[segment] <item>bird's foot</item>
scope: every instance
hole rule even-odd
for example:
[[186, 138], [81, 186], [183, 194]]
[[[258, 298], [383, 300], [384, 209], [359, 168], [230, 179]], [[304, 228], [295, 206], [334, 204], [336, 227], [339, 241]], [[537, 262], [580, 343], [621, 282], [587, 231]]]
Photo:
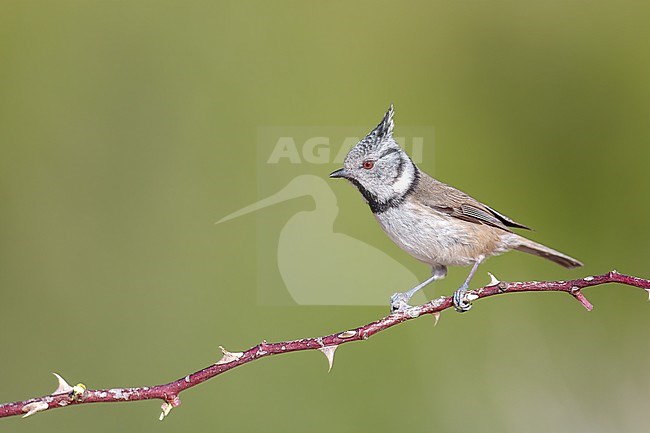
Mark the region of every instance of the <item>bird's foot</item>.
[[408, 293], [403, 293], [399, 292], [393, 294], [390, 299], [390, 314], [403, 311], [412, 307], [408, 303], [411, 297]]
[[468, 285], [464, 284], [454, 292], [453, 297], [453, 304], [456, 311], [461, 313], [466, 312], [470, 310], [472, 306], [468, 297], [467, 290], [467, 286]]

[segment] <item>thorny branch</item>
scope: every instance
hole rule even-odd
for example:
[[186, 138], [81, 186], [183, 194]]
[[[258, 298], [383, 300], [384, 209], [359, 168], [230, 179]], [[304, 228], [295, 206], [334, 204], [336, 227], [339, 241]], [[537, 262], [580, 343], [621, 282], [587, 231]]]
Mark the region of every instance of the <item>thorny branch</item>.
[[[59, 385], [52, 394], [22, 401], [0, 404], [0, 418], [18, 415], [28, 416], [41, 411], [78, 404], [134, 401], [154, 399], [163, 399], [161, 420], [168, 415], [172, 408], [180, 405], [179, 393], [239, 366], [267, 356], [305, 350], [319, 350], [326, 355], [331, 370], [335, 350], [339, 345], [355, 341], [365, 340], [377, 333], [411, 319], [430, 314], [437, 320], [441, 312], [453, 306], [451, 297], [440, 297], [422, 305], [389, 315], [371, 323], [352, 329], [321, 337], [310, 338], [274, 343], [263, 342], [243, 352], [231, 353], [222, 348], [223, 356], [218, 362], [170, 383], [148, 387], [120, 388], [97, 390], [89, 390], [82, 384], [71, 386], [55, 372]], [[650, 294], [650, 281], [612, 271], [603, 275], [589, 276], [577, 280], [544, 282], [503, 282], [490, 275], [492, 280], [487, 286], [467, 292], [469, 301], [504, 293], [543, 291], [555, 291], [569, 293], [588, 310], [592, 310], [592, 306], [582, 293], [581, 289], [606, 283], [618, 283], [644, 289]]]

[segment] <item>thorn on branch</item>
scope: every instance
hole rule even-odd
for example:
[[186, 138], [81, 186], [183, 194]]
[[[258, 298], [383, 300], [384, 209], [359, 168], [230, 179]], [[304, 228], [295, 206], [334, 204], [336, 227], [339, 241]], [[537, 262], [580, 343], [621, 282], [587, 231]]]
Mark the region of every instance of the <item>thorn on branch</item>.
[[232, 353], [228, 351], [227, 351], [224, 347], [220, 346], [219, 347], [223, 355], [221, 359], [215, 363], [218, 365], [225, 364], [235, 361], [239, 360], [243, 355], [243, 353], [242, 352], [238, 352]]
[[167, 415], [168, 416], [172, 409], [180, 405], [180, 399], [177, 394], [172, 396], [168, 397], [165, 401], [161, 406], [161, 413], [158, 420], [163, 421]]
[[161, 406], [161, 413], [159, 419], [161, 421], [163, 421], [166, 416], [169, 415], [169, 414], [173, 407], [172, 405], [166, 402], [164, 402]]
[[492, 273], [488, 272], [488, 274], [490, 278], [490, 283], [488, 283], [487, 287], [498, 285], [501, 281], [495, 277]]
[[50, 394], [53, 395], [66, 393], [70, 393], [72, 390], [73, 392], [73, 387], [68, 384], [66, 380], [61, 377], [60, 375], [55, 372], [51, 373], [56, 377], [58, 381], [58, 385], [57, 388]]
[[28, 417], [38, 412], [43, 411], [49, 408], [48, 404], [42, 401], [38, 401], [40, 402], [35, 402], [24, 405], [21, 411], [26, 413], [21, 417], [24, 418]]
[[87, 388], [83, 383], [79, 383], [74, 386], [70, 386], [64, 378], [57, 373], [53, 372], [52, 374], [57, 378], [58, 384], [57, 388], [49, 395], [66, 394], [74, 400], [77, 401], [82, 400], [86, 392]]
[[332, 346], [328, 346], [322, 347], [318, 349], [320, 352], [324, 354], [327, 359], [328, 363], [328, 374], [331, 370], [333, 365], [334, 357], [335, 352], [338, 347], [338, 345], [334, 345]]

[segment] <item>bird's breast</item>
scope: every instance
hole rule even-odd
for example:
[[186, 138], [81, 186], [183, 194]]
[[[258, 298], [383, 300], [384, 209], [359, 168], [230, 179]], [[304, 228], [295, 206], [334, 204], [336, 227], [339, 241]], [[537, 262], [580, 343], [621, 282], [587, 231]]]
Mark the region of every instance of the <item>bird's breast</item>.
[[439, 264], [447, 266], [459, 266], [471, 264], [480, 256], [489, 256], [500, 252], [500, 239], [497, 233], [489, 227], [465, 221], [443, 214], [425, 206], [410, 201], [406, 201], [399, 206], [374, 215], [380, 225], [395, 244], [418, 260], [431, 265]]

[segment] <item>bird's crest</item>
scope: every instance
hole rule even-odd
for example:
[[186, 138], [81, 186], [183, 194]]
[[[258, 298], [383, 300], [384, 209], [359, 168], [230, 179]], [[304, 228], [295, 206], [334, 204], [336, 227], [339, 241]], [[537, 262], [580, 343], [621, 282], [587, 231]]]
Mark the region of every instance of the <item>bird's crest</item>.
[[387, 139], [392, 137], [394, 125], [393, 119], [394, 113], [393, 105], [391, 104], [380, 123], [357, 144], [357, 148], [368, 149], [373, 148]]
[[391, 103], [382, 120], [378, 125], [371, 133], [375, 133], [379, 137], [383, 137], [392, 136], [393, 129], [394, 125], [393, 119], [394, 113], [394, 108]]

